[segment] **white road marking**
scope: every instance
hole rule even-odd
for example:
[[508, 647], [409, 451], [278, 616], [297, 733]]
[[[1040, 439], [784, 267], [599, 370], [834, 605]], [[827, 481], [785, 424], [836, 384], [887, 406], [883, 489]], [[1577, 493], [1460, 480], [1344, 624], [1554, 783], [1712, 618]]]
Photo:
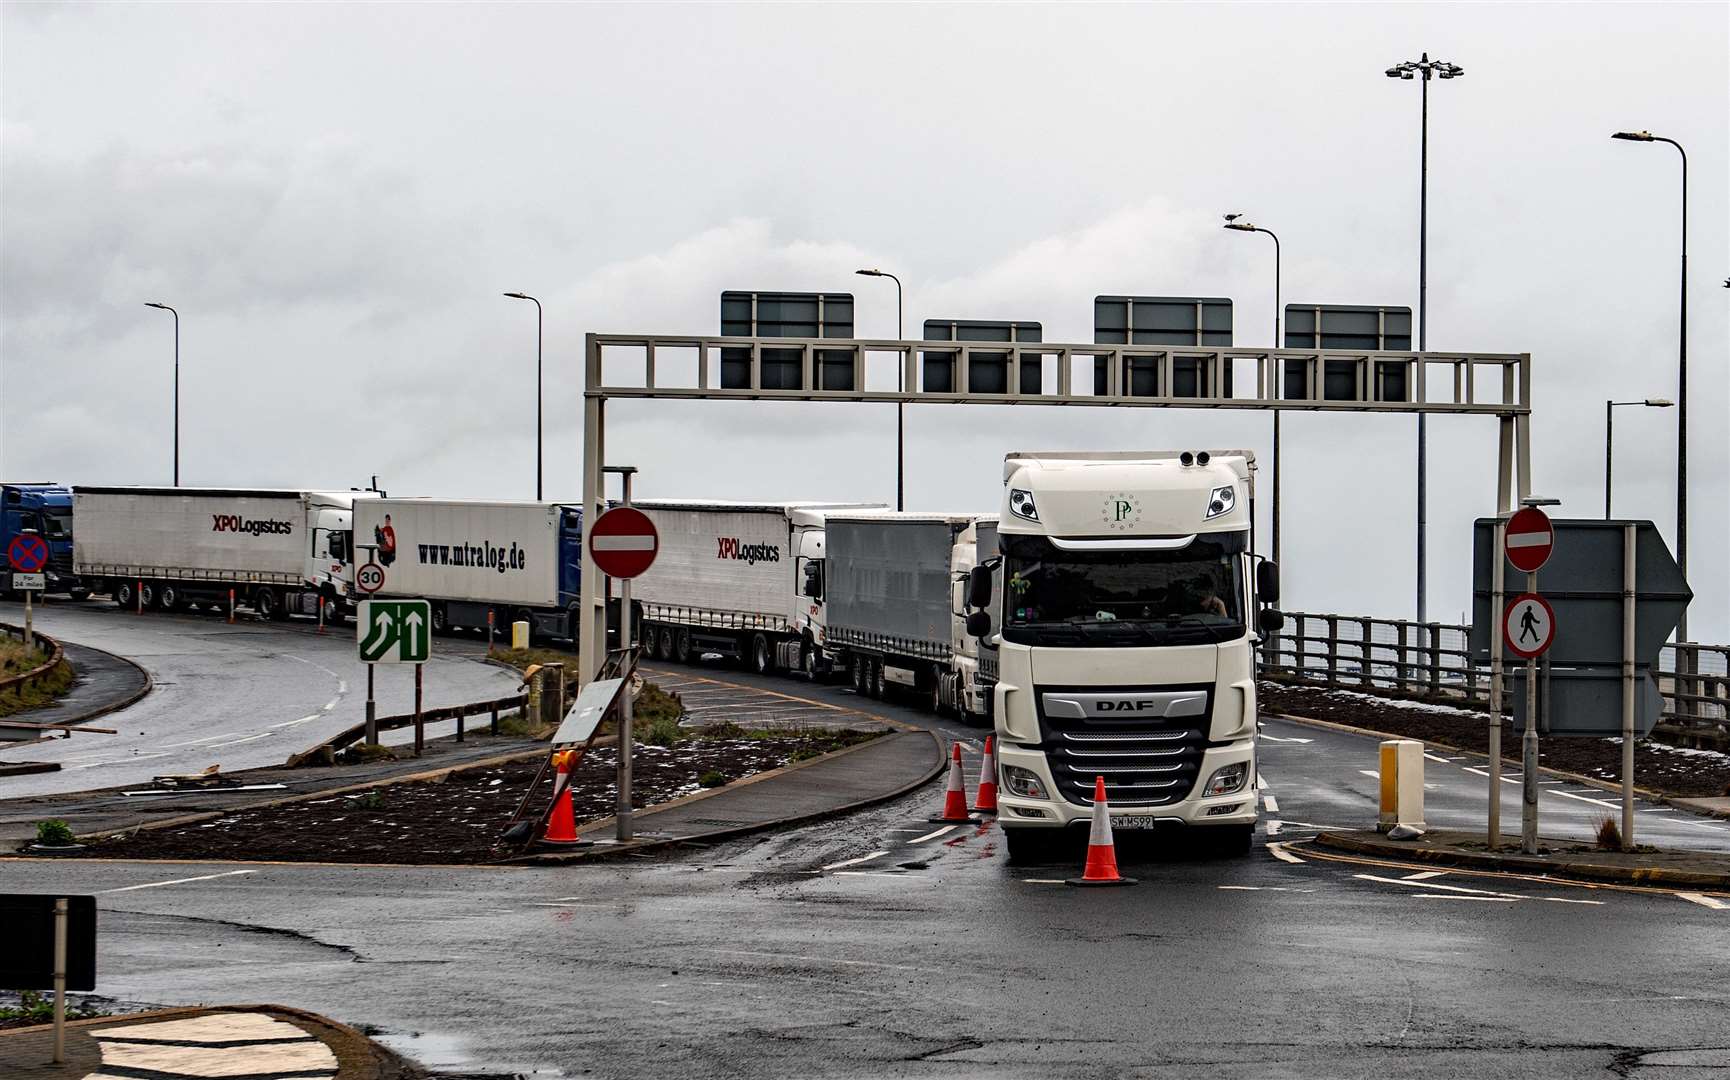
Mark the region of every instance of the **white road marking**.
[[1275, 886], [1220, 885], [1216, 887], [1223, 891], [1264, 891], [1306, 893], [1313, 893], [1315, 890]]
[[879, 962], [822, 957], [806, 954], [794, 954], [738, 950], [719, 949], [714, 951], [723, 955], [746, 956], [785, 960], [798, 960], [816, 963], [822, 963], [880, 968], [927, 973], [935, 973], [933, 969]]
[[1266, 835], [1271, 836], [1279, 835], [1282, 832], [1284, 823], [1278, 819], [1271, 819], [1267, 822], [1266, 829]]
[[[1449, 885], [1432, 881], [1424, 881], [1424, 887], [1466, 894], [1491, 895], [1506, 895], [1495, 893], [1491, 890], [1476, 889], [1461, 886]], [[1354, 877], [1363, 880], [1396, 885], [1405, 884], [1415, 884], [1405, 879], [1393, 878], [1367, 874], [1355, 874]]]
[[1294, 864], [1303, 864], [1307, 861], [1285, 850], [1283, 841], [1266, 844], [1268, 851], [1281, 861]]
[[1408, 881], [1423, 881], [1446, 875], [1448, 871], [1433, 871], [1424, 871], [1404, 876], [1401, 880]]
[[235, 739], [225, 742], [212, 743], [203, 749], [213, 749], [245, 743], [268, 737], [274, 736], [275, 732], [267, 731]]
[[1373, 770], [1361, 769], [1357, 771], [1363, 775], [1379, 780], [1380, 776], [1379, 772]]
[[1064, 884], [1067, 882], [1063, 879], [1042, 879], [1029, 878], [1022, 879], [1024, 883], [1037, 884]]
[[1674, 807], [1657, 807], [1655, 808], [1641, 808], [1638, 812], [1651, 814], [1656, 813], [1675, 813]]
[[1258, 736], [1264, 740], [1279, 743], [1309, 744], [1314, 740], [1309, 738], [1295, 737], [1281, 737], [1270, 735], [1264, 732]]
[[908, 844], [917, 844], [932, 840], [942, 836], [952, 831], [959, 826], [952, 824], [943, 826], [922, 836], [907, 841]]
[[200, 745], [233, 736], [241, 735], [245, 733], [237, 732], [226, 732], [198, 739], [161, 745], [172, 748]]
[[1275, 813], [1279, 812], [1279, 806], [1276, 797], [1271, 794], [1263, 794], [1263, 801], [1265, 810], [1270, 813]]
[[834, 876], [866, 876], [896, 879], [906, 881], [911, 880], [936, 884], [936, 879], [929, 876], [899, 872], [848, 870], [835, 871]]
[[1513, 896], [1488, 896], [1426, 893], [1414, 894], [1414, 898], [1441, 899], [1511, 903], [1520, 901], [1523, 897]]
[[256, 873], [256, 869], [243, 869], [207, 875], [142, 884], [103, 890], [98, 890], [99, 894], [109, 894], [211, 880], [230, 876], [245, 875]]
[[157, 758], [164, 756], [170, 756], [170, 752], [162, 751], [157, 753], [134, 755], [129, 755], [125, 757], [104, 759], [72, 766], [73, 768], [82, 769], [123, 762], [129, 762]]
[[1552, 902], [1600, 906], [1604, 905], [1605, 901], [1564, 898], [1559, 897], [1541, 897], [1541, 899], [1547, 902]]
[[867, 855], [827, 865], [820, 868], [824, 871], [830, 871], [871, 861], [888, 854], [888, 851], [877, 851]]
[[315, 720], [322, 719], [322, 713], [315, 713], [298, 719], [281, 723], [270, 725], [273, 729], [291, 727], [306, 723]]
[[1423, 756], [1429, 760], [1444, 764], [1448, 764], [1452, 763], [1448, 759], [1432, 753], [1424, 752]]
[[1730, 904], [1718, 898], [1704, 894], [1689, 892], [1678, 892], [1674, 894], [1679, 898], [1713, 910], [1730, 910]]

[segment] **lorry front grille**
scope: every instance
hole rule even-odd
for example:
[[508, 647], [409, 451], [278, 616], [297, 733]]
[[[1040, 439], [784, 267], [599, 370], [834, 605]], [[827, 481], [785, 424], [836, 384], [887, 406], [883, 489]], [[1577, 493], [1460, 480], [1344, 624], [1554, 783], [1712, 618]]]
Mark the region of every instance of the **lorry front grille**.
[[[1091, 806], [1095, 777], [1103, 777], [1111, 806], [1163, 806], [1186, 800], [1198, 780], [1212, 711], [1212, 686], [1204, 684], [1195, 686], [1135, 687], [1037, 687], [1034, 696], [1040, 721], [1043, 746], [1056, 788], [1066, 801], [1083, 806]], [[1056, 714], [1046, 709], [1046, 695], [1076, 694], [1086, 696], [1119, 694], [1126, 698], [1152, 694], [1168, 695], [1175, 691], [1206, 694], [1206, 705], [1197, 715], [1169, 716], [1098, 714], [1083, 717]], [[1057, 712], [1074, 712], [1069, 707]]]

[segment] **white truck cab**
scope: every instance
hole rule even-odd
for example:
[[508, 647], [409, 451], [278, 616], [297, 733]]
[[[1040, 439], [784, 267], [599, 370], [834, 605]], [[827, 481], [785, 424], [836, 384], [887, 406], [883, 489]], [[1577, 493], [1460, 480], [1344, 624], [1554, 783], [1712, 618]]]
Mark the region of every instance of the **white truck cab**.
[[1277, 611], [1255, 618], [1258, 602], [1277, 601], [1277, 573], [1269, 562], [1256, 571], [1253, 547], [1253, 454], [1247, 451], [1010, 454], [1005, 460], [1003, 501], [998, 527], [1002, 586], [994, 589], [984, 568], [969, 581], [970, 627], [998, 650], [994, 710], [1000, 774], [1000, 817], [1013, 858], [1031, 855], [1049, 838], [1090, 818], [1095, 777], [1104, 777], [1114, 828], [1206, 827], [1223, 847], [1247, 851], [1257, 816], [1255, 659], [1256, 625], [1276, 629]]

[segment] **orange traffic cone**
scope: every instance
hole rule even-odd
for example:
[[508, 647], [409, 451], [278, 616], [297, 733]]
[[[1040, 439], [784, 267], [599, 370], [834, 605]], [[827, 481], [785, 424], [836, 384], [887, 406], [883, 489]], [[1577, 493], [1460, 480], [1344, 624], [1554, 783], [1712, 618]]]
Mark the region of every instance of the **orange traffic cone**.
[[929, 822], [948, 824], [973, 823], [979, 819], [969, 814], [967, 803], [961, 761], [961, 746], [957, 743], [952, 745], [952, 754], [945, 791], [945, 800], [942, 815], [928, 818]]
[[1078, 886], [1106, 886], [1135, 885], [1136, 881], [1118, 874], [1103, 776], [1096, 776], [1096, 780], [1088, 850], [1083, 878], [1069, 879], [1066, 884]]
[[995, 815], [998, 810], [996, 774], [997, 764], [994, 737], [989, 734], [986, 739], [977, 796], [975, 800], [974, 810], [981, 813]]
[[557, 770], [553, 802], [541, 840], [543, 844], [565, 847], [585, 846], [590, 843], [581, 839], [576, 830], [570, 788], [570, 768], [576, 752], [567, 750], [555, 752], [553, 762]]

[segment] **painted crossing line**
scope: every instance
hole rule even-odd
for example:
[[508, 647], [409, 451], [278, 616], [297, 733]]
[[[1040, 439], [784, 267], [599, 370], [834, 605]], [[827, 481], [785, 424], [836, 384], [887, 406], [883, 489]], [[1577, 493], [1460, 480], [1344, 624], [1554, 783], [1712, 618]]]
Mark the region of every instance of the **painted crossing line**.
[[872, 861], [888, 854], [888, 850], [881, 850], [866, 855], [838, 862], [820, 867], [824, 871], [832, 871]]

